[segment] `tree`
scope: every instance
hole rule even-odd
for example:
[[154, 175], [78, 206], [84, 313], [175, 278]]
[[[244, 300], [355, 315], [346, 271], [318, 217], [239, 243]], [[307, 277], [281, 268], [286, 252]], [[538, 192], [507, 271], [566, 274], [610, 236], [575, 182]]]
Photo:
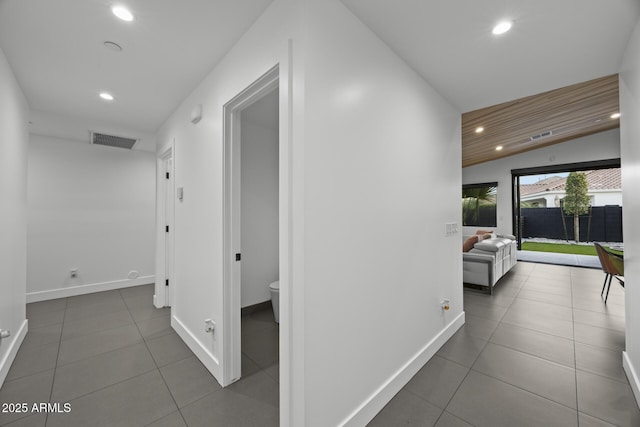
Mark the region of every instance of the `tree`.
[[485, 203], [488, 204], [496, 204], [496, 198], [497, 188], [492, 186], [484, 186], [482, 187], [463, 188], [462, 192], [463, 212], [463, 225], [478, 225], [479, 215], [481, 204]]
[[566, 214], [574, 216], [574, 236], [576, 243], [579, 242], [579, 216], [589, 212], [590, 200], [587, 194], [588, 190], [587, 180], [585, 174], [578, 172], [571, 172], [567, 178], [566, 183], [566, 195], [563, 201], [563, 207]]

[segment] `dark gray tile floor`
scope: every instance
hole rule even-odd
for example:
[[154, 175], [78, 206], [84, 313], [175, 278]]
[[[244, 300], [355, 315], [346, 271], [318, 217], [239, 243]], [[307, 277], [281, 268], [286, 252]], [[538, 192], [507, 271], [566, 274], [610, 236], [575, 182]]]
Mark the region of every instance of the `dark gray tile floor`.
[[[493, 296], [465, 288], [466, 323], [371, 422], [372, 426], [590, 426], [640, 426], [640, 413], [621, 365], [621, 351], [624, 347], [624, 291], [614, 284], [606, 306], [600, 297], [603, 273], [598, 270], [521, 262], [499, 282]], [[36, 303], [27, 305], [30, 330], [0, 392], [0, 402], [70, 402], [71, 414], [22, 413], [0, 414], [0, 426], [24, 426], [268, 426], [278, 426], [278, 328], [269, 309], [242, 316], [242, 379], [223, 390], [170, 327], [169, 309], [155, 309], [151, 304], [153, 289], [151, 285]]]
[[[152, 306], [153, 285], [137, 287], [28, 304], [29, 331], [0, 392], [0, 402], [25, 402], [29, 409], [26, 413], [0, 413], [0, 426], [66, 426], [226, 426], [277, 426], [279, 411], [278, 360], [278, 327], [269, 308], [242, 317], [242, 379], [229, 387], [222, 388], [170, 327], [170, 309], [157, 309]], [[31, 411], [32, 403], [70, 403], [70, 413], [37, 413]]]
[[640, 426], [640, 413], [622, 366], [621, 352], [624, 348], [624, 289], [613, 283], [607, 304], [599, 297], [604, 276], [601, 270], [587, 268], [518, 262], [517, 266], [498, 283], [492, 296], [472, 289], [464, 289], [466, 323], [371, 422], [370, 426], [485, 426], [489, 427], [534, 426]]

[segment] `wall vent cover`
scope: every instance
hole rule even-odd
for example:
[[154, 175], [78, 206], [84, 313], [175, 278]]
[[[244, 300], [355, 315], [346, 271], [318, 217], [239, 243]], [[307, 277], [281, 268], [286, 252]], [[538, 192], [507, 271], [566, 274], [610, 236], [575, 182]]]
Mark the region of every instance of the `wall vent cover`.
[[547, 138], [553, 135], [553, 131], [549, 130], [536, 135], [531, 136], [530, 139], [531, 141], [535, 141], [540, 139]]
[[111, 135], [95, 132], [91, 132], [91, 144], [101, 145], [120, 148], [127, 149], [132, 149], [138, 140], [130, 138]]

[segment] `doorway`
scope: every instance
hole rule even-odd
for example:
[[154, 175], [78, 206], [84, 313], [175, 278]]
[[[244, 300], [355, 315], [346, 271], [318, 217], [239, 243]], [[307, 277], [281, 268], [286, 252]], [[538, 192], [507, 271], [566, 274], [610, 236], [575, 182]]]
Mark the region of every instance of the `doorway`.
[[[280, 244], [284, 231], [280, 227], [282, 216], [280, 205], [282, 186], [280, 181], [278, 112], [279, 108], [278, 67], [275, 67], [224, 106], [225, 207], [224, 212], [224, 316], [223, 339], [225, 343], [223, 350], [223, 386], [228, 385], [240, 379], [242, 375], [257, 368], [271, 374], [277, 382], [279, 369], [279, 326], [272, 320], [270, 284], [279, 280], [284, 251]], [[263, 334], [253, 334], [263, 340], [260, 344], [247, 347], [244, 338], [252, 344], [252, 334], [242, 330], [244, 324], [249, 331], [256, 323], [249, 323], [242, 316], [243, 307], [246, 315], [250, 316], [258, 309]]]
[[[518, 240], [518, 249], [522, 250], [585, 255], [595, 256], [595, 249], [592, 244], [582, 248], [577, 242], [618, 242], [622, 245], [622, 194], [620, 174], [620, 159], [606, 160], [512, 170], [513, 196], [513, 230]], [[583, 181], [584, 202], [588, 202], [588, 208], [583, 205], [579, 212], [574, 206], [564, 205], [568, 184], [575, 172], [578, 176], [573, 177]], [[570, 241], [576, 245], [569, 245]], [[573, 215], [574, 209], [577, 216]]]
[[261, 369], [277, 382], [277, 365], [279, 361], [279, 326], [275, 317], [278, 310], [277, 304], [272, 306], [272, 295], [279, 300], [279, 239], [279, 175], [278, 158], [279, 152], [278, 141], [278, 92], [277, 88], [241, 111], [241, 157], [240, 167], [241, 183], [240, 224], [241, 232], [241, 271], [240, 275], [241, 299], [241, 346], [242, 358], [241, 375], [246, 376]]
[[168, 307], [172, 304], [173, 265], [174, 255], [173, 251], [174, 243], [173, 239], [174, 229], [174, 196], [173, 149], [169, 148], [159, 156], [157, 167], [157, 173], [160, 175], [157, 181], [161, 183], [157, 193], [160, 207], [157, 219], [158, 223], [157, 268], [154, 298], [153, 304], [157, 308]]

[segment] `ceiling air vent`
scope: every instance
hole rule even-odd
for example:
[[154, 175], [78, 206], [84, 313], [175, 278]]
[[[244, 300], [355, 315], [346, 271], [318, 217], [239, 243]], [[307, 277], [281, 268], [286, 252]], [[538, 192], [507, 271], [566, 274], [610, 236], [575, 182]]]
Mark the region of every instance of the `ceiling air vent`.
[[536, 141], [542, 139], [547, 138], [553, 135], [553, 131], [549, 130], [536, 135], [530, 136], [530, 140], [532, 141]]
[[128, 138], [100, 133], [96, 132], [91, 132], [91, 144], [101, 145], [120, 148], [127, 149], [132, 149], [137, 141], [137, 139]]

